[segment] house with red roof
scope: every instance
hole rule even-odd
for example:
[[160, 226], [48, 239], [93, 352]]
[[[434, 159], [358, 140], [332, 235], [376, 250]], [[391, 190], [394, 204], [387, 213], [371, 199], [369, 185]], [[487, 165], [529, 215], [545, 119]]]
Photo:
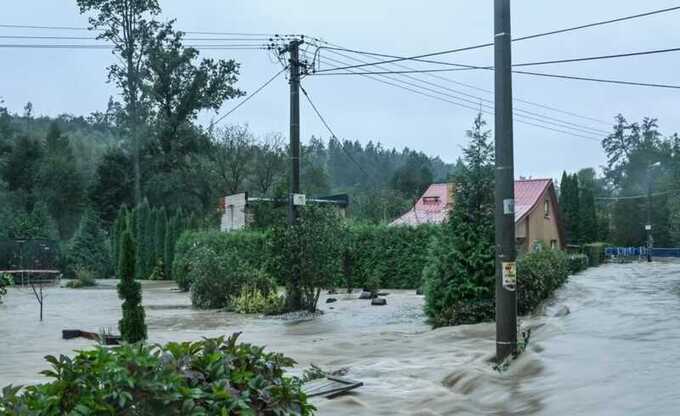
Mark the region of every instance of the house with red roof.
[[[522, 253], [527, 252], [536, 242], [542, 242], [544, 246], [560, 249], [565, 247], [564, 235], [560, 218], [559, 206], [553, 181], [549, 179], [522, 179], [515, 181], [514, 189], [515, 195], [515, 230], [518, 251]], [[410, 210], [390, 224], [394, 226], [401, 225], [415, 226], [423, 224], [440, 224], [446, 221], [449, 213], [455, 203], [455, 183], [438, 183], [430, 186]]]

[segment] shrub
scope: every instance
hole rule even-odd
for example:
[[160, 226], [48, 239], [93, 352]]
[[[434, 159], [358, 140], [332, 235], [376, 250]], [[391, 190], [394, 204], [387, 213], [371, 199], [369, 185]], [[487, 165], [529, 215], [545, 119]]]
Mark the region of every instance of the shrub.
[[95, 278], [94, 273], [88, 269], [82, 268], [78, 268], [75, 273], [75, 279], [68, 282], [66, 286], [70, 288], [76, 288], [91, 287], [97, 285]]
[[94, 273], [98, 278], [107, 278], [111, 277], [113, 270], [110, 254], [110, 249], [106, 242], [106, 237], [104, 232], [100, 226], [98, 217], [94, 211], [88, 209], [83, 215], [78, 229], [68, 245], [67, 258], [70, 268], [69, 273], [72, 273], [79, 269], [87, 269]]
[[276, 353], [266, 353], [262, 347], [237, 342], [237, 333], [226, 340], [222, 337], [189, 343], [170, 343], [164, 346], [136, 344], [124, 345], [115, 349], [96, 348], [78, 352], [74, 358], [47, 356], [51, 369], [41, 373], [53, 380], [44, 384], [26, 387], [22, 393], [18, 387], [6, 386], [0, 399], [0, 413], [10, 415], [82, 415], [87, 414], [110, 415], [257, 415], [311, 415], [315, 409], [307, 401], [299, 380], [285, 375], [284, 370], [296, 364], [292, 359]]
[[589, 259], [587, 255], [581, 254], [572, 254], [567, 256], [569, 274], [572, 275], [580, 272], [588, 268], [589, 264]]
[[320, 207], [308, 206], [302, 210], [300, 217], [295, 225], [284, 228], [276, 228], [271, 243], [272, 264], [271, 271], [285, 283], [286, 289], [286, 306], [288, 311], [305, 310], [314, 312], [322, 289], [336, 286], [342, 275], [341, 259], [343, 250], [342, 243], [343, 226], [340, 218], [334, 210]]
[[13, 285], [13, 280], [10, 275], [4, 273], [0, 273], [0, 303], [2, 302], [2, 298], [7, 295], [7, 287], [9, 287]]
[[569, 273], [569, 263], [567, 255], [563, 252], [558, 250], [543, 250], [528, 254], [520, 258], [517, 263], [518, 283], [517, 294], [518, 314], [523, 315], [530, 313], [543, 301], [552, 295], [554, 291], [567, 281]]
[[266, 297], [273, 289], [273, 283], [270, 277], [260, 268], [254, 268], [231, 252], [218, 253], [213, 247], [201, 247], [193, 251], [193, 259], [190, 264], [190, 269], [187, 279], [192, 282], [191, 287], [191, 294], [192, 304], [196, 307], [204, 309], [223, 308], [233, 308], [233, 302], [241, 293], [242, 288], [248, 286], [258, 290]]
[[122, 308], [122, 318], [119, 322], [119, 329], [123, 340], [130, 343], [146, 340], [147, 330], [145, 323], [145, 313], [142, 303], [142, 297], [141, 284], [135, 280], [135, 269], [136, 265], [135, 246], [132, 236], [128, 228], [121, 236], [120, 257], [120, 263], [118, 268], [120, 275], [120, 280], [117, 286], [119, 297], [123, 301]]
[[275, 290], [271, 290], [268, 294], [264, 294], [261, 290], [247, 286], [241, 288], [241, 293], [233, 301], [233, 307], [235, 312], [245, 314], [258, 314], [273, 315], [281, 313], [284, 309], [285, 303], [285, 298], [277, 294]]
[[596, 267], [604, 262], [604, 255], [605, 249], [607, 245], [604, 243], [593, 243], [589, 244], [586, 244], [582, 246], [583, 253], [588, 257], [590, 267]]
[[[351, 286], [356, 287], [365, 287], [370, 278], [376, 278], [385, 288], [398, 289], [414, 289], [422, 285], [422, 272], [427, 260], [429, 246], [432, 240], [438, 234], [441, 227], [436, 225], [422, 225], [417, 227], [377, 225], [353, 225], [348, 229], [349, 237], [349, 261], [351, 265]], [[347, 281], [342, 285], [347, 287]]]
[[192, 231], [183, 233], [179, 238], [175, 247], [172, 269], [172, 276], [182, 290], [189, 290], [194, 278], [201, 274], [192, 272], [192, 267], [197, 264], [198, 252], [209, 248], [216, 257], [226, 256], [238, 259], [247, 266], [253, 269], [266, 269], [269, 260], [268, 247], [268, 234], [263, 232], [244, 231], [227, 233], [215, 231], [201, 232]]

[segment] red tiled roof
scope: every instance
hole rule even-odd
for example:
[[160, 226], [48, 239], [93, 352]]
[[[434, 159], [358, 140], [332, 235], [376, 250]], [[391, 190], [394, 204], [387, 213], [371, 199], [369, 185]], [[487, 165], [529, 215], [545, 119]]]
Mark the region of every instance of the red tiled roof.
[[[429, 187], [413, 208], [399, 218], [393, 221], [390, 225], [417, 225], [431, 223], [443, 223], [448, 218], [448, 213], [452, 206], [452, 196], [453, 184], [441, 183], [443, 184], [434, 184]], [[519, 180], [515, 181], [514, 189], [515, 195], [515, 221], [518, 222], [531, 211], [533, 207], [537, 204], [544, 193], [552, 183], [552, 179], [531, 179], [529, 180]]]
[[451, 194], [452, 184], [442, 183], [431, 185], [416, 203], [413, 208], [399, 218], [393, 221], [390, 225], [417, 225], [431, 223], [437, 224], [442, 223], [447, 219], [449, 209], [451, 208]]
[[552, 180], [548, 179], [530, 179], [528, 180], [516, 180], [514, 185], [515, 201], [515, 221], [518, 222], [532, 210], [547, 189], [552, 184]]

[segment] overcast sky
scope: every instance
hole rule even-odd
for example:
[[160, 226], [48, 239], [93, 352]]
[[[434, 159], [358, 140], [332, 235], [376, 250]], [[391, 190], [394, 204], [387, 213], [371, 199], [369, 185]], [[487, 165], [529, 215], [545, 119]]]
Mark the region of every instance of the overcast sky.
[[[161, 0], [165, 18], [177, 18], [177, 28], [188, 31], [299, 33], [320, 37], [344, 47], [407, 56], [489, 42], [493, 35], [493, 1], [451, 0], [406, 1], [398, 0], [289, 1], [259, 0]], [[371, 140], [399, 148], [407, 146], [453, 162], [460, 154], [460, 147], [466, 143], [464, 132], [473, 123], [474, 111], [355, 76], [318, 76], [305, 78], [304, 85], [338, 136], [366, 142]], [[106, 83], [106, 66], [114, 61], [109, 51], [94, 50], [0, 49], [0, 96], [11, 111], [20, 112], [27, 101], [33, 102], [35, 114], [57, 115], [64, 112], [82, 116], [105, 108], [108, 97], [117, 91]], [[540, 78], [514, 75], [514, 97], [611, 123], [617, 112], [634, 121], [646, 116], [658, 117], [664, 135], [680, 131], [680, 114], [677, 106], [680, 91]], [[596, 28], [513, 44], [513, 59], [515, 63], [680, 47], [679, 11]], [[604, 164], [600, 143], [532, 126], [515, 123], [515, 163], [517, 176], [556, 177], [563, 171]], [[587, 0], [555, 1], [519, 0], [512, 2], [513, 37], [551, 30], [678, 5], [679, 1]], [[678, 84], [679, 53], [666, 54], [572, 64], [560, 64], [531, 68], [538, 71], [615, 79]], [[288, 131], [288, 84], [282, 76], [224, 121], [249, 125], [257, 135]], [[26, 0], [4, 2], [0, 24], [86, 26], [86, 18], [79, 15], [75, 0]], [[281, 68], [265, 51], [207, 51], [203, 55], [234, 58], [242, 63], [239, 87], [250, 93]], [[438, 75], [481, 88], [493, 90], [492, 71], [461, 71]], [[515, 107], [590, 128], [609, 130], [611, 126], [517, 102]], [[302, 102], [302, 136], [305, 141], [313, 135], [329, 138], [327, 132], [306, 103]], [[492, 65], [493, 49], [462, 53], [436, 59], [475, 65]], [[493, 99], [493, 95], [418, 74], [423, 79], [485, 99]], [[0, 35], [83, 35], [75, 33], [0, 28]], [[223, 114], [236, 103], [227, 101], [222, 110]], [[493, 128], [493, 117], [486, 117]]]

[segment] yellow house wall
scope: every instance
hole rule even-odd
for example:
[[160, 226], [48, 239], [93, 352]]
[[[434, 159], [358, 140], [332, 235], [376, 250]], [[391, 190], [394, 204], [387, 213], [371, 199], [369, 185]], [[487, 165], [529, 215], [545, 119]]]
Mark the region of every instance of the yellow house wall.
[[[535, 241], [541, 241], [546, 248], [550, 248], [553, 240], [557, 249], [563, 249], [560, 241], [557, 221], [555, 214], [557, 208], [552, 202], [549, 193], [545, 193], [541, 201], [530, 213], [526, 219], [528, 226], [528, 237], [526, 240], [530, 248]], [[549, 215], [544, 215], [544, 204], [546, 200], [549, 204]]]

